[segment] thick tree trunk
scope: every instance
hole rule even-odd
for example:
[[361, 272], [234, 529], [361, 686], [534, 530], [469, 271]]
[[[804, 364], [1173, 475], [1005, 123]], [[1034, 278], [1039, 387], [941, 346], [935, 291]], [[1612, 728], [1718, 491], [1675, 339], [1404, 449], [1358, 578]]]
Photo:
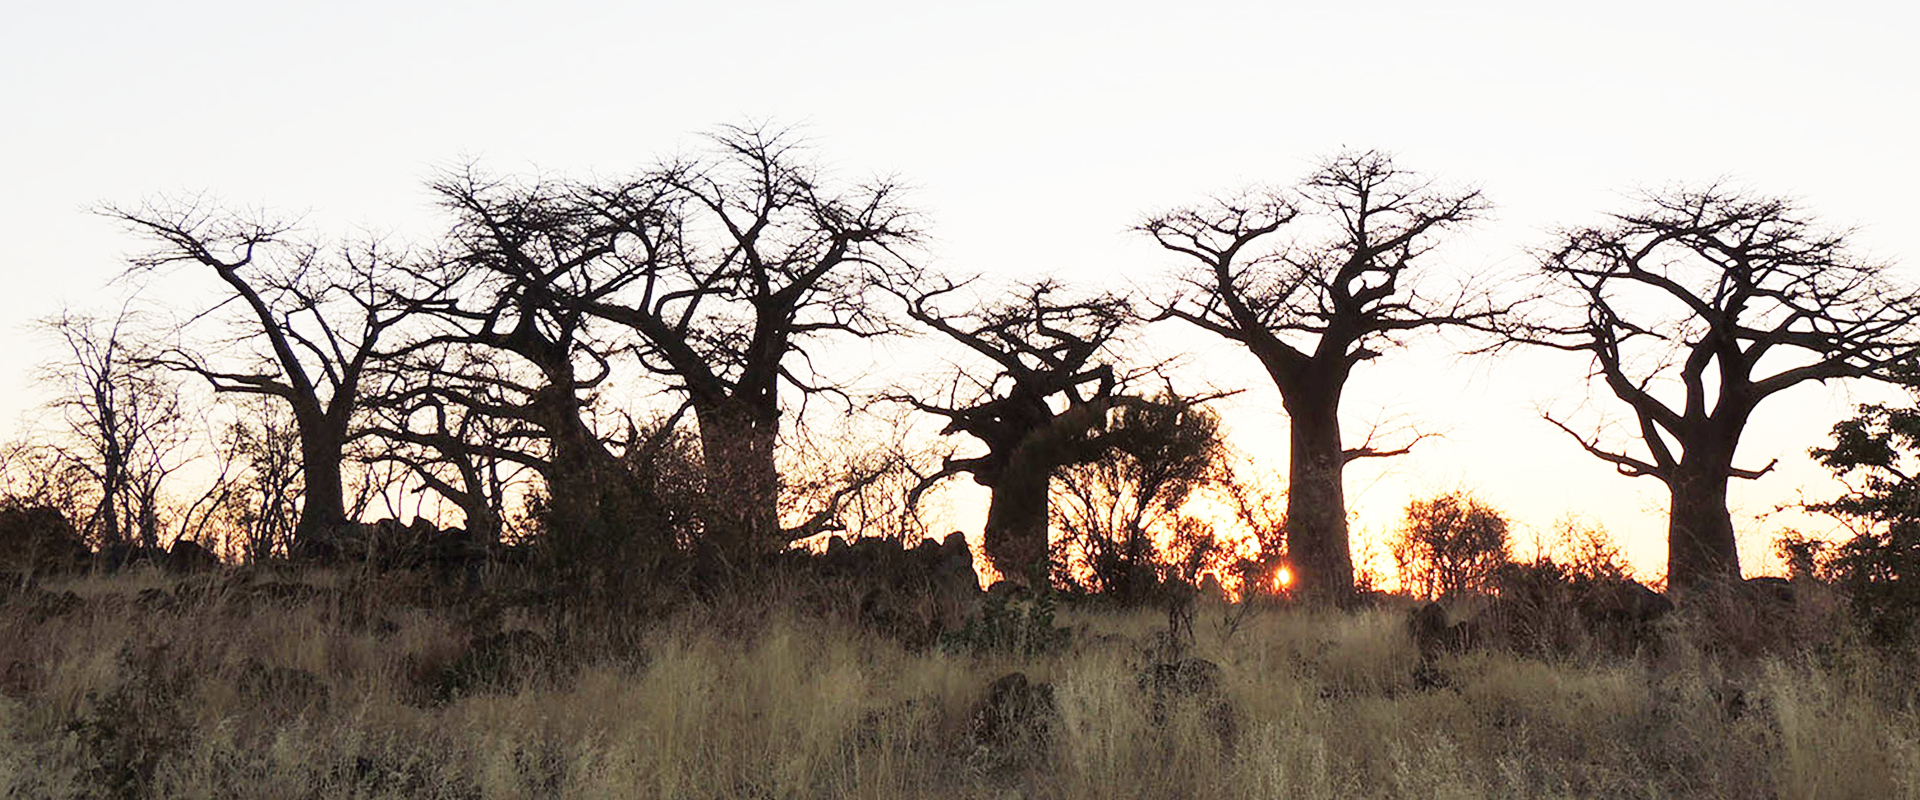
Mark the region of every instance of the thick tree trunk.
[[498, 514], [484, 502], [463, 504], [464, 527], [470, 540], [476, 543], [490, 547], [499, 544], [503, 523]]
[[976, 480], [992, 489], [988, 519], [983, 539], [990, 562], [1005, 577], [1019, 582], [1048, 581], [1051, 552], [1049, 535], [1051, 478], [1060, 468], [1096, 459], [1105, 448], [1089, 445], [1089, 435], [1104, 425], [1111, 404], [1105, 401], [1077, 405], [1055, 416], [1036, 398], [1023, 410], [1029, 421], [1019, 428], [1024, 432], [998, 468], [976, 475]]
[[1671, 495], [1669, 530], [1668, 586], [1680, 590], [1692, 589], [1715, 583], [1737, 581], [1741, 575], [1735, 534], [1727, 504], [1728, 474], [1726, 469], [1695, 467], [1683, 462], [1674, 479], [1668, 482]]
[[1290, 418], [1290, 466], [1287, 519], [1288, 556], [1295, 576], [1295, 591], [1307, 597], [1341, 603], [1352, 596], [1353, 568], [1349, 545], [1343, 481], [1345, 459], [1338, 418], [1339, 386], [1330, 388], [1307, 387], [1283, 395]]
[[323, 420], [316, 422], [305, 422], [299, 425], [300, 431], [304, 497], [294, 533], [294, 550], [303, 552], [309, 544], [326, 538], [333, 531], [346, 522], [342, 468], [345, 434], [343, 428]]
[[706, 484], [706, 531], [710, 544], [733, 570], [746, 569], [747, 559], [782, 546], [778, 513], [778, 475], [775, 460], [779, 413], [765, 414], [736, 401], [716, 406], [694, 409], [700, 429]]
[[1041, 579], [1045, 579], [1049, 557], [1049, 495], [1051, 470], [1021, 469], [1011, 465], [990, 483], [991, 495], [984, 535], [984, 548], [992, 566], [1002, 577], [1018, 583], [1028, 582], [1036, 569]]
[[606, 560], [620, 558], [623, 567], [633, 567], [620, 552], [643, 539], [652, 559], [666, 557], [673, 547], [672, 530], [631, 474], [582, 421], [572, 384], [545, 389], [549, 396], [539, 401], [540, 423], [549, 440], [548, 466], [544, 471], [549, 497], [547, 532], [555, 557], [574, 562], [568, 566], [586, 568], [604, 567]]

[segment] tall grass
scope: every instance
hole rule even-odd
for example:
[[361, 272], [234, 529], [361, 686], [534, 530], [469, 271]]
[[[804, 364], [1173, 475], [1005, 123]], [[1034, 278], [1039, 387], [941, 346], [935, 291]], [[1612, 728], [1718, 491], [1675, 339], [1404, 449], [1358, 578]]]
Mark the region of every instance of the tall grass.
[[[53, 585], [5, 600], [0, 620], [0, 793], [10, 797], [541, 798], [959, 798], [1920, 797], [1920, 724], [1910, 666], [1840, 637], [1812, 646], [1750, 654], [1699, 644], [1685, 620], [1673, 624], [1665, 648], [1637, 658], [1522, 658], [1489, 650], [1448, 656], [1423, 666], [1398, 610], [1344, 612], [1274, 609], [1233, 627], [1217, 607], [1201, 607], [1183, 654], [1219, 665], [1218, 701], [1155, 703], [1140, 677], [1167, 618], [1161, 612], [1061, 609], [1075, 636], [1067, 649], [1030, 658], [910, 650], [836, 616], [817, 617], [770, 606], [688, 606], [658, 618], [596, 619], [480, 598], [440, 597], [403, 581], [305, 575], [314, 594], [271, 602], [246, 580], [177, 580], [142, 574]], [[1014, 670], [1053, 687], [1053, 718], [1012, 744], [981, 737], [974, 711], [994, 679]], [[47, 598], [68, 590], [84, 602], [66, 610]]]

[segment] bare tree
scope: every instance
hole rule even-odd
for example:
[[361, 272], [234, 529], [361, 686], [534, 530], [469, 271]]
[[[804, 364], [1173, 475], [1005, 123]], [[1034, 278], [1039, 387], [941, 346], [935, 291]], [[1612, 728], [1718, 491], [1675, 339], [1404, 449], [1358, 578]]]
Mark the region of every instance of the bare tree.
[[1071, 300], [1055, 282], [1045, 280], [1017, 287], [1006, 301], [981, 303], [962, 302], [973, 310], [963, 312], [940, 307], [957, 296], [967, 284], [944, 281], [931, 288], [895, 291], [905, 301], [908, 315], [992, 363], [990, 372], [958, 371], [942, 399], [895, 394], [891, 399], [949, 420], [942, 435], [966, 434], [987, 447], [985, 455], [946, 459], [942, 469], [921, 482], [922, 491], [944, 477], [965, 473], [992, 491], [984, 536], [985, 550], [996, 571], [1018, 581], [1038, 566], [1042, 576], [1049, 556], [1050, 482], [1059, 469], [1099, 458], [1109, 445], [1100, 437], [1120, 396], [1121, 377], [1105, 359], [1114, 337], [1134, 318], [1129, 303], [1111, 294]]
[[534, 463], [544, 463], [531, 453], [529, 437], [517, 430], [513, 421], [446, 398], [431, 388], [445, 380], [445, 373], [435, 370], [413, 371], [402, 367], [393, 374], [396, 384], [370, 395], [367, 402], [372, 418], [364, 433], [384, 445], [373, 447], [366, 457], [371, 464], [399, 465], [405, 472], [400, 481], [445, 499], [462, 512], [464, 528], [475, 542], [497, 544], [503, 530], [511, 485]]
[[678, 414], [646, 436], [629, 435], [624, 450], [593, 425], [596, 392], [614, 373], [608, 355], [617, 345], [592, 336], [593, 319], [572, 300], [595, 292], [598, 273], [587, 268], [597, 259], [613, 258], [623, 227], [581, 197], [588, 189], [552, 182], [515, 183], [487, 178], [470, 168], [435, 181], [433, 189], [454, 219], [447, 253], [418, 277], [432, 299], [421, 304], [441, 327], [396, 353], [390, 370], [395, 377], [379, 402], [388, 417], [380, 435], [432, 451], [434, 464], [452, 465], [462, 478], [458, 484], [436, 481], [436, 488], [474, 515], [499, 512], [500, 496], [487, 485], [505, 464], [532, 469], [545, 481], [545, 530], [561, 548], [647, 538], [655, 558], [670, 556], [686, 526], [669, 519], [647, 480], [635, 470], [668, 445]]
[[775, 457], [783, 410], [780, 395], [783, 386], [808, 395], [839, 390], [817, 372], [809, 345], [824, 336], [877, 336], [893, 329], [867, 298], [869, 285], [917, 235], [890, 182], [835, 191], [804, 163], [791, 137], [777, 132], [730, 128], [711, 138], [719, 154], [712, 159], [670, 165], [624, 185], [580, 188], [578, 198], [618, 232], [609, 249], [582, 265], [592, 278], [567, 295], [548, 287], [558, 301], [625, 328], [632, 336], [624, 343], [640, 365], [684, 396], [697, 422], [711, 503], [704, 529], [709, 551], [736, 570], [744, 565], [743, 557], [787, 544], [778, 516], [779, 483]]
[[1885, 266], [1861, 261], [1847, 250], [1844, 234], [1824, 231], [1787, 200], [1750, 197], [1719, 186], [1652, 193], [1639, 210], [1614, 215], [1608, 225], [1572, 230], [1540, 258], [1540, 267], [1579, 317], [1562, 323], [1538, 318], [1515, 334], [1516, 340], [1589, 354], [1596, 376], [1632, 411], [1639, 435], [1639, 453], [1611, 447], [1550, 415], [1546, 419], [1625, 475], [1657, 477], [1670, 491], [1668, 582], [1681, 588], [1739, 578], [1740, 567], [1726, 491], [1732, 478], [1758, 479], [1778, 461], [1754, 469], [1734, 466], [1741, 435], [1760, 401], [1805, 382], [1880, 376], [1919, 353], [1920, 293], [1887, 280]]
[[216, 446], [226, 478], [215, 507], [204, 512], [208, 517], [218, 512], [229, 534], [229, 551], [244, 561], [256, 562], [294, 551], [294, 533], [304, 505], [304, 475], [298, 454], [300, 438], [298, 428], [285, 405], [263, 395], [242, 403], [239, 417], [224, 428]]
[[1358, 458], [1403, 455], [1413, 442], [1396, 447], [1346, 446], [1341, 436], [1340, 402], [1352, 369], [1397, 344], [1410, 332], [1443, 326], [1487, 327], [1495, 314], [1491, 304], [1464, 289], [1434, 298], [1413, 282], [1439, 234], [1477, 219], [1489, 206], [1477, 191], [1448, 192], [1397, 166], [1381, 152], [1339, 154], [1306, 179], [1298, 191], [1260, 190], [1162, 214], [1138, 226], [1164, 248], [1192, 260], [1182, 293], [1161, 302], [1158, 319], [1180, 319], [1242, 345], [1259, 360], [1280, 393], [1291, 422], [1287, 529], [1299, 590], [1338, 600], [1352, 591], [1353, 574], [1342, 478], [1345, 465]]
[[189, 431], [185, 423], [179, 391], [150, 360], [153, 343], [138, 330], [137, 315], [125, 309], [109, 321], [67, 311], [41, 321], [41, 328], [63, 346], [63, 357], [43, 367], [43, 379], [59, 393], [49, 404], [64, 423], [56, 449], [88, 478], [98, 500], [81, 527], [100, 547], [136, 544], [150, 549], [160, 547], [162, 483], [186, 462]]
[[[191, 202], [131, 209], [109, 208], [101, 212], [153, 240], [156, 248], [132, 260], [131, 272], [145, 272], [183, 264], [211, 271], [221, 281], [224, 297], [187, 324], [236, 303], [233, 338], [202, 349], [177, 348], [161, 357], [159, 362], [203, 377], [216, 392], [259, 395], [277, 399], [291, 411], [299, 436], [304, 500], [295, 534], [296, 546], [323, 546], [325, 535], [347, 521], [342, 466], [365, 375], [380, 340], [406, 315], [407, 305], [399, 302], [386, 282], [404, 258], [374, 241], [329, 249], [296, 240], [287, 224], [248, 219]], [[253, 345], [251, 357], [213, 358], [210, 351]]]

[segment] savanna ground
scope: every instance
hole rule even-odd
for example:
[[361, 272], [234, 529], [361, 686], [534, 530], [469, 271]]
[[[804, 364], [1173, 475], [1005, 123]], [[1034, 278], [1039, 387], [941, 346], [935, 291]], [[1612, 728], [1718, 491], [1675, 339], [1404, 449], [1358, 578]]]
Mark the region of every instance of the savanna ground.
[[[1762, 620], [1739, 604], [1685, 606], [1661, 621], [1656, 640], [1624, 654], [1577, 646], [1551, 655], [1482, 648], [1424, 659], [1408, 633], [1406, 601], [1354, 611], [1200, 603], [1191, 610], [1191, 637], [1170, 634], [1168, 611], [1062, 604], [1053, 620], [1072, 635], [1030, 654], [1020, 647], [910, 646], [857, 624], [848, 606], [779, 597], [595, 610], [502, 586], [478, 595], [433, 588], [423, 577], [253, 571], [176, 578], [149, 571], [10, 586], [0, 596], [0, 792], [8, 797], [459, 798], [904, 798], [1567, 797], [1864, 798], [1920, 796], [1920, 725], [1911, 653], [1866, 647], [1828, 616], [1801, 612]], [[1219, 667], [1192, 686], [1154, 683], [1152, 665], [1199, 658]], [[992, 684], [1017, 670], [1029, 690], [988, 700]]]

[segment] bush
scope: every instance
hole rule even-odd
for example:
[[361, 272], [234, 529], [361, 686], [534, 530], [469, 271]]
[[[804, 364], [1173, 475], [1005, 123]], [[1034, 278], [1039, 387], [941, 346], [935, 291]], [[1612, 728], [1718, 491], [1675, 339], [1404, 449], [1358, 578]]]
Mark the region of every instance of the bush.
[[1501, 513], [1466, 492], [1456, 492], [1409, 504], [1405, 523], [1393, 542], [1393, 552], [1402, 580], [1431, 597], [1493, 590], [1496, 577], [1511, 560], [1509, 549], [1509, 523]]
[[[1831, 514], [1853, 525], [1858, 533], [1838, 546], [1827, 550], [1803, 539], [1786, 538], [1779, 544], [1790, 563], [1830, 581], [1847, 596], [1850, 609], [1872, 639], [1885, 645], [1910, 643], [1920, 623], [1920, 477], [1916, 477], [1913, 463], [1920, 448], [1920, 407], [1904, 408], [1862, 404], [1855, 417], [1833, 426], [1833, 447], [1812, 449], [1813, 457], [1842, 477], [1864, 474], [1865, 481], [1857, 490], [1829, 501], [1809, 505], [1809, 509]], [[1903, 375], [1910, 389], [1920, 389], [1920, 376]]]
[[990, 593], [985, 600], [980, 614], [967, 620], [961, 627], [941, 636], [941, 647], [949, 653], [975, 655], [996, 652], [1032, 657], [1064, 650], [1070, 641], [1071, 630], [1055, 625], [1055, 600], [1052, 591], [1042, 591], [1028, 600], [1016, 600], [1003, 593]]

